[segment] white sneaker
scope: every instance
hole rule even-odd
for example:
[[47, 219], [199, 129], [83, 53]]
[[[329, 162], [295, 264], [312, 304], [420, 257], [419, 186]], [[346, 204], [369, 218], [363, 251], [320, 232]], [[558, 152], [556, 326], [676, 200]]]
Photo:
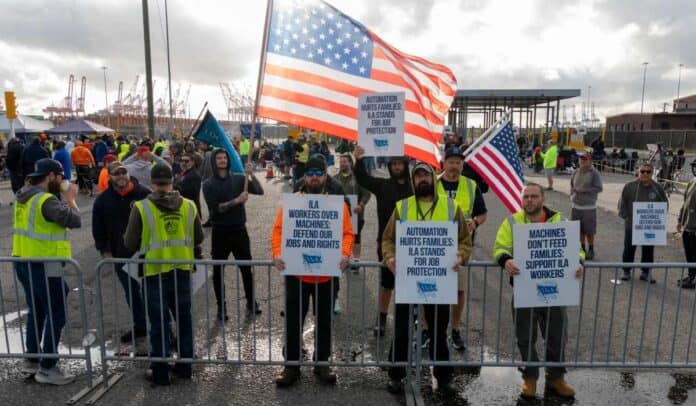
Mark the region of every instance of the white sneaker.
[[39, 364], [38, 359], [28, 359], [26, 358], [22, 360], [20, 367], [21, 374], [22, 373], [26, 375], [35, 375], [39, 369]]
[[49, 369], [41, 368], [38, 370], [34, 376], [36, 382], [41, 383], [56, 385], [65, 385], [71, 383], [75, 378], [75, 376], [70, 374], [61, 372], [56, 365], [55, 367]]
[[341, 312], [340, 302], [337, 299], [334, 304], [334, 314], [340, 314]]

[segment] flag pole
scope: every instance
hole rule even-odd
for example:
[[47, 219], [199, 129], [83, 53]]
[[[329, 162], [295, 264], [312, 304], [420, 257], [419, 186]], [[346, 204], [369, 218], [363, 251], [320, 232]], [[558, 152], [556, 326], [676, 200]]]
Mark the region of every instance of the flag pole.
[[192, 136], [199, 124], [200, 119], [207, 107], [208, 103], [207, 101], [206, 101], [203, 106], [192, 126], [190, 131], [188, 135], [185, 139], [186, 141], [190, 140]]
[[[249, 163], [253, 160], [254, 150], [254, 143], [257, 115], [257, 111], [262, 89], [262, 85], [266, 63], [266, 52], [268, 40], [268, 36], [273, 6], [273, 0], [267, 0], [267, 4], [262, 43], [260, 53], [259, 71], [258, 71], [256, 95], [254, 102], [254, 107], [252, 115], [251, 131], [250, 136], [250, 144], [248, 158], [247, 157]], [[245, 173], [244, 191], [248, 191], [248, 178]]]
[[506, 110], [502, 116], [479, 137], [464, 151], [463, 156], [465, 157], [486, 140], [493, 132], [498, 126], [500, 124], [507, 120], [512, 110]]

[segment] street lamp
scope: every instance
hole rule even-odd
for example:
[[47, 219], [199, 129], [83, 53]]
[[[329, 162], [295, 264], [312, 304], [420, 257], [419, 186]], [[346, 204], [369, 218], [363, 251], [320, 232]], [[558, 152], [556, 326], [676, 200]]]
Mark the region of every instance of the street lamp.
[[677, 103], [676, 107], [678, 107], [674, 110], [678, 109], [679, 105], [680, 89], [680, 85], [682, 68], [684, 67], [684, 64], [679, 64], [678, 82], [677, 91], [677, 99], [676, 103]]
[[642, 92], [641, 101], [641, 111], [640, 109], [641, 114], [643, 113], [644, 101], [645, 87], [647, 68], [648, 62], [643, 62], [644, 69], [643, 76]]
[[110, 126], [109, 119], [108, 98], [107, 87], [107, 83], [106, 74], [107, 66], [102, 66], [101, 68], [103, 71], [104, 84], [105, 100], [105, 112], [107, 120], [107, 126]]

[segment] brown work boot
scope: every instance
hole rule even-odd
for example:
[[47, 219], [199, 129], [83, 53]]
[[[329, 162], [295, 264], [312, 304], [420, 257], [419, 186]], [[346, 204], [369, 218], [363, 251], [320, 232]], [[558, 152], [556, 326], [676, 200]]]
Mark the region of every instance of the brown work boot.
[[329, 366], [315, 366], [313, 370], [318, 379], [322, 382], [326, 384], [335, 384], [337, 379], [336, 375], [332, 371]]
[[276, 377], [275, 382], [278, 387], [286, 387], [290, 386], [296, 382], [300, 377], [300, 368], [297, 366], [285, 366], [281, 373]]
[[545, 385], [545, 393], [550, 393], [555, 394], [561, 397], [567, 398], [571, 398], [575, 396], [575, 392], [574, 388], [565, 382], [563, 378], [559, 378], [552, 381], [551, 382], [547, 381]]
[[523, 382], [521, 386], [520, 396], [524, 398], [536, 398], [536, 393], [537, 379], [531, 378], [523, 378]]

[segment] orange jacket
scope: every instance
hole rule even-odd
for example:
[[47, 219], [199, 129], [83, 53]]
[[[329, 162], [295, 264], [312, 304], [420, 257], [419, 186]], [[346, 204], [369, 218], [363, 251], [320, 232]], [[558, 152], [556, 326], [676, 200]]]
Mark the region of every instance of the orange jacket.
[[[342, 248], [342, 256], [347, 257], [351, 256], [354, 239], [354, 232], [351, 223], [350, 211], [348, 205], [344, 203], [343, 225]], [[272, 229], [271, 240], [272, 256], [274, 260], [281, 255], [282, 237], [283, 209], [282, 211], [282, 205], [278, 210], [274, 225]], [[324, 283], [330, 281], [332, 277], [324, 276], [310, 276], [300, 275], [302, 276], [295, 276], [303, 282], [312, 283]]]
[[74, 165], [87, 165], [96, 166], [95, 161], [92, 154], [89, 149], [81, 145], [75, 147], [71, 152], [70, 157], [71, 155], [71, 160]]
[[110, 177], [109, 179], [109, 174], [107, 168], [108, 167], [103, 167], [100, 172], [98, 179], [98, 192], [102, 192], [108, 188]]

